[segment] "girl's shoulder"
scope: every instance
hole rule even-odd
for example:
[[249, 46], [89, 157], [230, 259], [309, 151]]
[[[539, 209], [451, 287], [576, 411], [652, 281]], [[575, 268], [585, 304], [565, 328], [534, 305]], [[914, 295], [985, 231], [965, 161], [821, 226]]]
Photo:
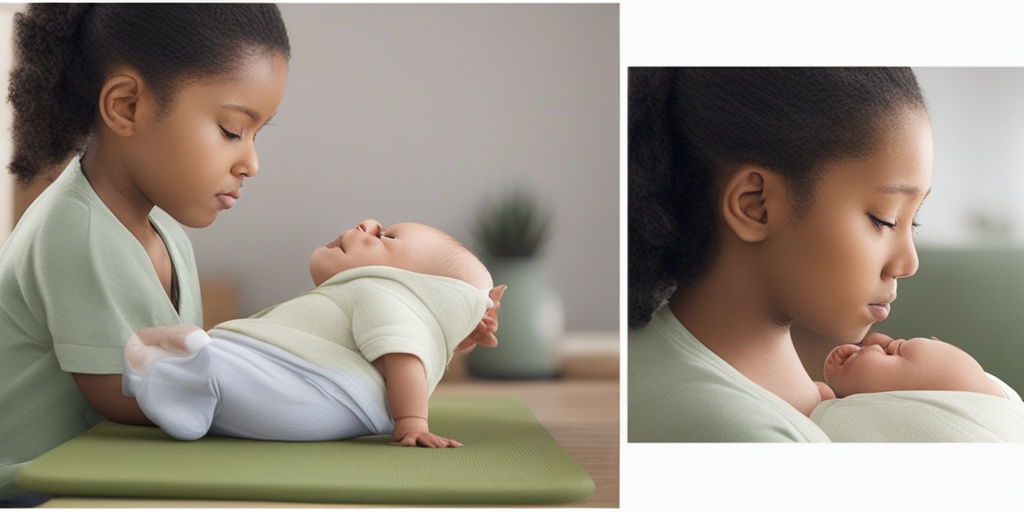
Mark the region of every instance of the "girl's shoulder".
[[93, 219], [95, 207], [87, 194], [91, 193], [87, 180], [75, 167], [73, 163], [33, 201], [25, 211], [4, 245], [9, 251], [21, 251], [53, 245], [60, 247], [69, 248], [83, 240], [89, 234], [89, 226]]
[[666, 441], [673, 442], [714, 441], [828, 441], [827, 437], [806, 417], [779, 398], [745, 377], [700, 343], [666, 308], [661, 308], [645, 328], [630, 333], [628, 344], [628, 394], [630, 426], [630, 441]]

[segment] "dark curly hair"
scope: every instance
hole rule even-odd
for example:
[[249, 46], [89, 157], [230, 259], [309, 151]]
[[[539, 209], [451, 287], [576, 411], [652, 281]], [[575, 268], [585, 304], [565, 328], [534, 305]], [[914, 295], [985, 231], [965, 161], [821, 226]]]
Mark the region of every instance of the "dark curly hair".
[[824, 164], [840, 159], [865, 155], [876, 147], [881, 134], [896, 113], [908, 108], [925, 109], [925, 102], [912, 70], [902, 68], [629, 68], [628, 85], [628, 319], [630, 329], [645, 326], [656, 309], [679, 287], [697, 280], [710, 265], [715, 247], [714, 185], [721, 170], [740, 164], [755, 164], [784, 175], [793, 194], [798, 215], [809, 208], [816, 179]]
[[22, 185], [31, 184], [40, 173], [65, 161], [69, 156], [82, 151], [93, 129], [99, 93], [107, 74], [117, 66], [126, 65], [138, 71], [156, 96], [161, 112], [166, 111], [182, 82], [230, 73], [244, 56], [278, 52], [290, 58], [289, 38], [279, 10], [275, 4], [173, 4], [169, 3], [53, 4], [29, 4], [27, 11], [14, 15], [15, 64], [10, 74], [8, 99], [13, 108], [13, 157], [8, 169]]

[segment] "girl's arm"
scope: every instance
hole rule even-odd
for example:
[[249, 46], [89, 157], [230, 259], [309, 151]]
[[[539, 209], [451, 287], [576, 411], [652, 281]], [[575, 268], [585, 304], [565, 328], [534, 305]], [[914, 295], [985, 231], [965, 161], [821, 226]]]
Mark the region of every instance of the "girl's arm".
[[[136, 331], [126, 344], [126, 358], [137, 371], [143, 371], [154, 361], [164, 357], [185, 355], [195, 352], [205, 342], [209, 340], [202, 328], [194, 325], [184, 325], [147, 328]], [[99, 375], [73, 373], [74, 379], [85, 397], [103, 416], [114, 422], [137, 425], [152, 425], [134, 399], [123, 395], [122, 376], [117, 374]]]
[[461, 442], [432, 434], [428, 427], [428, 401], [425, 369], [418, 357], [410, 354], [392, 353], [377, 358], [373, 363], [384, 377], [390, 414], [395, 421], [392, 443], [408, 446], [441, 447], [463, 447]]
[[138, 425], [153, 425], [144, 414], [134, 398], [124, 397], [122, 390], [122, 376], [118, 374], [102, 375], [73, 373], [74, 380], [87, 400], [107, 419], [119, 423]]

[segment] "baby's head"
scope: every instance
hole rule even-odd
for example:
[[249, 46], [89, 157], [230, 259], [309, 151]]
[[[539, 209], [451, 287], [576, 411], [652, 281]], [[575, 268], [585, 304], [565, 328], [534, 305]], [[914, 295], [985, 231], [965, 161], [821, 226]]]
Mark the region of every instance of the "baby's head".
[[988, 377], [978, 362], [963, 350], [934, 338], [894, 339], [881, 333], [871, 333], [859, 344], [846, 344], [835, 347], [825, 360], [824, 369], [825, 382], [839, 398], [858, 393], [904, 390], [946, 390], [980, 392], [1002, 397], [1006, 396], [998, 384]]
[[372, 265], [390, 266], [415, 272], [448, 277], [464, 281], [480, 289], [492, 289], [493, 283], [490, 273], [479, 259], [455, 238], [435, 228], [422, 224], [407, 222], [384, 227], [379, 221], [367, 219], [342, 234], [332, 241], [315, 249], [310, 258], [310, 273], [315, 285], [318, 286], [340, 272], [354, 268]]

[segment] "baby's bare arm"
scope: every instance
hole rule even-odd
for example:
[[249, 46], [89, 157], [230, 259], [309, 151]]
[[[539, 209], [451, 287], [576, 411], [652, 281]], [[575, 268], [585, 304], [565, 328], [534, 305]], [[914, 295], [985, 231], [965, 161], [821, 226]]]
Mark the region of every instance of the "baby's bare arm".
[[384, 377], [387, 393], [389, 409], [395, 421], [392, 443], [408, 446], [419, 446], [436, 448], [443, 447], [462, 447], [462, 442], [438, 436], [429, 431], [428, 420], [428, 401], [425, 371], [423, 364], [416, 356], [409, 354], [395, 353], [382, 356], [373, 362]]

